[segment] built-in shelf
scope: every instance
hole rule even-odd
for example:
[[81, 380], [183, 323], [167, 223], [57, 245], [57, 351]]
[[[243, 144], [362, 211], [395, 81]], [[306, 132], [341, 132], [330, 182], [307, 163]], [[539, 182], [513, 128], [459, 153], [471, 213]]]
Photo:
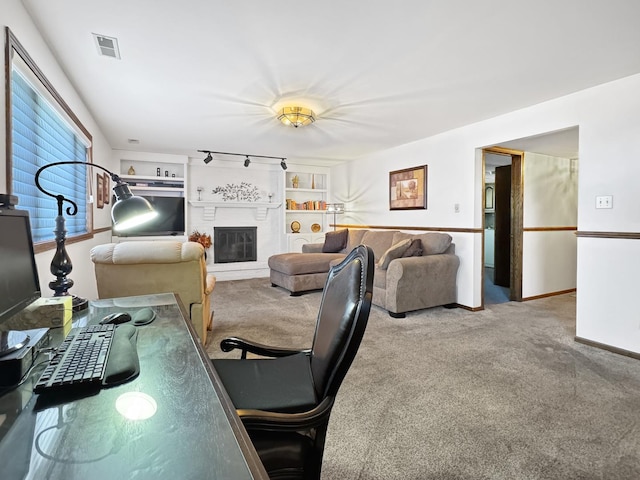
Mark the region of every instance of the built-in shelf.
[[325, 213], [327, 212], [326, 208], [325, 210], [310, 210], [302, 209], [299, 209], [295, 210], [286, 210], [286, 213], [292, 213], [299, 214], [297, 213], [306, 214], [312, 214]]
[[325, 189], [321, 189], [301, 188], [286, 188], [285, 190], [288, 192], [304, 192], [321, 193], [325, 193], [328, 191]]
[[157, 176], [137, 175], [119, 174], [120, 178], [126, 181], [134, 181], [162, 182], [170, 182], [183, 183], [185, 178], [181, 177], [171, 177]]
[[260, 221], [266, 219], [269, 209], [275, 209], [280, 207], [282, 203], [272, 202], [231, 202], [209, 201], [199, 201], [189, 201], [189, 204], [197, 208], [203, 208], [204, 212], [203, 216], [204, 220], [211, 221], [215, 220], [216, 210], [220, 208], [247, 208], [255, 210], [256, 220]]

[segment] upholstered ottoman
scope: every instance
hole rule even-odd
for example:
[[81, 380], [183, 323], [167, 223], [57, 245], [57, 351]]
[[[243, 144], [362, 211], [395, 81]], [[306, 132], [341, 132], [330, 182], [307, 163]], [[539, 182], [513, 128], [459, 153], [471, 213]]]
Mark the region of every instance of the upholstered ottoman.
[[268, 260], [268, 264], [270, 268], [270, 280], [273, 286], [278, 286], [290, 291], [292, 296], [299, 295], [304, 292], [323, 288], [330, 268], [330, 263], [336, 259], [341, 260], [345, 257], [345, 253], [284, 253], [271, 256]]

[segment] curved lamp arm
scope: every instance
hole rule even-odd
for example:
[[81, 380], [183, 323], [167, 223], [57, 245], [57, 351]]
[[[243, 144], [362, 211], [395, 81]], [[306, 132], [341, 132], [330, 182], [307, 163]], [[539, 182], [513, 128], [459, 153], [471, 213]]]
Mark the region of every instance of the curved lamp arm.
[[58, 216], [62, 216], [63, 203], [67, 202], [71, 205], [66, 209], [66, 213], [71, 216], [76, 215], [78, 208], [76, 203], [60, 194], [56, 195], [46, 190], [41, 186], [39, 178], [41, 174], [44, 170], [55, 166], [77, 164], [86, 166], [99, 168], [109, 174], [114, 184], [113, 190], [116, 198], [116, 201], [112, 209], [111, 214], [114, 225], [114, 229], [122, 231], [141, 224], [151, 220], [157, 216], [157, 212], [155, 212], [147, 200], [141, 197], [133, 196], [127, 183], [122, 180], [118, 175], [99, 165], [91, 163], [78, 161], [62, 161], [52, 163], [44, 166], [38, 169], [35, 175], [35, 183], [37, 188], [43, 193], [57, 200], [58, 208]]
[[[158, 215], [146, 199], [137, 196], [133, 196], [127, 183], [123, 181], [118, 175], [99, 165], [91, 163], [78, 161], [62, 161], [48, 164], [38, 169], [35, 175], [35, 185], [44, 194], [56, 199], [58, 208], [55, 231], [56, 252], [51, 263], [50, 271], [57, 279], [49, 283], [49, 287], [54, 291], [54, 296], [64, 296], [69, 295], [68, 291], [74, 284], [73, 280], [67, 277], [73, 267], [65, 247], [66, 232], [63, 211], [64, 202], [70, 203], [66, 210], [67, 215], [73, 216], [77, 214], [78, 208], [76, 203], [60, 194], [54, 194], [44, 189], [40, 183], [40, 175], [44, 170], [55, 166], [77, 164], [101, 169], [108, 173], [115, 184], [113, 188], [116, 199], [111, 212], [114, 230], [125, 230], [153, 219]], [[87, 301], [78, 297], [73, 297], [73, 310], [80, 310], [87, 307]]]
[[67, 201], [70, 205], [65, 212], [72, 217], [77, 214], [78, 207], [76, 203], [60, 194], [56, 195], [44, 189], [40, 183], [39, 177], [44, 170], [52, 167], [61, 165], [78, 164], [100, 168], [108, 173], [115, 182], [115, 177], [119, 181], [121, 181], [118, 176], [105, 168], [98, 165], [86, 162], [74, 161], [61, 161], [48, 164], [38, 169], [35, 175], [35, 185], [44, 194], [56, 199], [58, 204], [58, 215], [62, 215], [62, 210], [63, 202]]

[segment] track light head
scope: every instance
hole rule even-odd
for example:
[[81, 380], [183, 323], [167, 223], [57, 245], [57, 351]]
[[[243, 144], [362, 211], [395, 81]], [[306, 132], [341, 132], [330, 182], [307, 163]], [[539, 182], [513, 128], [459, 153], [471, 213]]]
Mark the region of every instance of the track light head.
[[287, 166], [284, 158], [282, 159], [280, 164], [282, 169], [285, 170], [287, 169]]
[[209, 164], [213, 159], [211, 152], [207, 152], [207, 156], [205, 157], [204, 162], [205, 164]]
[[246, 159], [244, 161], [244, 167], [248, 167], [250, 165], [251, 161], [249, 157], [250, 156], [246, 156]]

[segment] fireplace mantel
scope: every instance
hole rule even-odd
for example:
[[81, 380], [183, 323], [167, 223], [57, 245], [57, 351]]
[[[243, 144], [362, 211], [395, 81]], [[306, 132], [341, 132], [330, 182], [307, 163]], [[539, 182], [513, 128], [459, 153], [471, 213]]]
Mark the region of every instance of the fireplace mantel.
[[280, 207], [281, 203], [263, 202], [238, 202], [230, 201], [226, 202], [216, 201], [189, 201], [189, 204], [198, 208], [204, 208], [204, 220], [211, 221], [215, 220], [216, 210], [220, 208], [236, 208], [253, 209], [255, 210], [256, 220], [261, 221], [266, 219], [269, 209], [274, 209]]

